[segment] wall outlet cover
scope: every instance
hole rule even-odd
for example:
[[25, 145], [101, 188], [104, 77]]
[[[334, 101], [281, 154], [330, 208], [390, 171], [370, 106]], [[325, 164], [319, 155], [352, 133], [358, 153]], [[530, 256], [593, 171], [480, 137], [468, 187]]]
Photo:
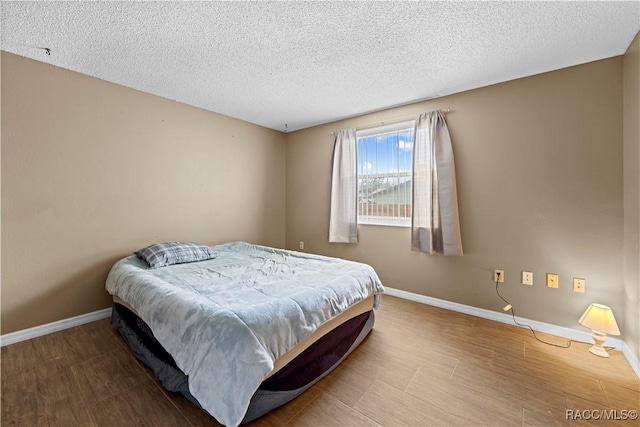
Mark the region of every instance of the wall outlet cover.
[[522, 284], [528, 285], [531, 286], [533, 285], [533, 273], [531, 272], [526, 271], [522, 271], [522, 281], [521, 279]]
[[551, 273], [547, 273], [547, 287], [554, 288], [558, 288], [559, 284], [559, 278], [558, 274]]
[[573, 290], [574, 292], [583, 293], [585, 292], [585, 288], [586, 280], [582, 278], [578, 278], [574, 277], [573, 280]]

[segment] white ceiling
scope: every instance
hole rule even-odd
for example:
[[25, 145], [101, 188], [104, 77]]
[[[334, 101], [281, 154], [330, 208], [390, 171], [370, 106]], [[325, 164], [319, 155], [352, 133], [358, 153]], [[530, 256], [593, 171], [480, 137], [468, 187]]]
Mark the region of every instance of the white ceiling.
[[[278, 130], [295, 130], [400, 105], [623, 54], [640, 28], [640, 2], [195, 2], [1, 2], [2, 50]], [[50, 57], [42, 48], [50, 48]]]

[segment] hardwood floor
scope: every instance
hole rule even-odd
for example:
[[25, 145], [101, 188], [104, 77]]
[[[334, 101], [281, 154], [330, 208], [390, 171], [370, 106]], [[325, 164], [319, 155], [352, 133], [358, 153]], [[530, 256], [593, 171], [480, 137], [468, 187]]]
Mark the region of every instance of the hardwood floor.
[[[374, 329], [361, 346], [330, 374], [298, 398], [250, 424], [254, 426], [311, 426], [330, 425], [403, 426], [579, 426], [590, 425], [613, 426], [640, 426], [639, 420], [585, 420], [590, 415], [607, 415], [603, 412], [581, 412], [583, 419], [568, 420], [566, 410], [617, 410], [618, 418], [624, 418], [624, 411], [640, 410], [640, 383], [620, 351], [611, 351], [608, 360], [589, 354], [587, 344], [575, 343], [568, 349], [555, 348], [535, 341], [528, 330], [391, 297], [383, 296]], [[116, 331], [104, 320], [1, 348], [1, 425], [48, 426], [217, 426], [215, 420], [180, 396], [164, 390], [149, 370], [134, 358]], [[566, 339], [538, 333], [543, 339], [563, 345]]]

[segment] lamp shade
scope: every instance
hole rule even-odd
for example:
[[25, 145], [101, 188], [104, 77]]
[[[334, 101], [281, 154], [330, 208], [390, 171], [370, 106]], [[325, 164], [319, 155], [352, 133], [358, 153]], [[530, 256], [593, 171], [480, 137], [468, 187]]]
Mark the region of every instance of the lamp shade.
[[594, 331], [610, 335], [620, 335], [620, 333], [616, 320], [610, 307], [600, 304], [592, 303], [586, 310], [579, 320], [580, 324]]

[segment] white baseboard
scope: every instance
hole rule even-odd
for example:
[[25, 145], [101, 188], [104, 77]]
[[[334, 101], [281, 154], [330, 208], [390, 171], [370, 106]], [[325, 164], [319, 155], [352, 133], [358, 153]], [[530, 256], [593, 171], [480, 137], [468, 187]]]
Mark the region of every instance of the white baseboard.
[[84, 324], [110, 317], [112, 309], [109, 308], [97, 311], [50, 323], [6, 334], [0, 336], [0, 347], [27, 340]]
[[[512, 325], [516, 326], [511, 315], [448, 301], [401, 290], [392, 288], [385, 286], [385, 294], [453, 311]], [[519, 322], [528, 324], [535, 331], [563, 337], [576, 341], [588, 343], [592, 343], [591, 333], [587, 331], [583, 331], [524, 318], [516, 316]], [[622, 351], [635, 373], [640, 377], [640, 368], [638, 359], [633, 353], [628, 345], [623, 341], [617, 338], [607, 337], [606, 346]]]
[[623, 342], [622, 350], [627, 360], [638, 377], [640, 377], [640, 362], [637, 356], [627, 344], [626, 342]]

